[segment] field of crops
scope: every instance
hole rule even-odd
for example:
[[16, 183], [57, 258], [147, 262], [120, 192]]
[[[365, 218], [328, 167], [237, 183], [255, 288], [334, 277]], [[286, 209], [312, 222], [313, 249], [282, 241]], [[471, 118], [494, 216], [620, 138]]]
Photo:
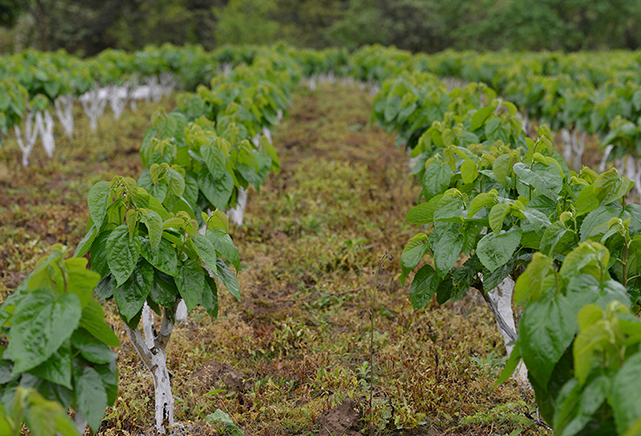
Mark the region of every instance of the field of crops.
[[641, 402], [633, 383], [641, 370], [639, 305], [641, 279], [641, 226], [639, 144], [641, 137], [640, 54], [628, 52], [564, 55], [556, 53], [488, 54], [447, 52], [426, 56], [373, 45], [355, 51], [241, 47], [215, 51], [167, 46], [134, 53], [110, 51], [85, 61], [69, 55], [31, 52], [0, 58], [0, 126], [4, 131], [0, 157], [0, 322], [4, 334], [0, 376], [1, 405], [0, 430], [18, 431], [23, 420], [34, 434], [76, 434], [89, 426], [96, 434], [429, 434], [616, 434], [641, 435]]

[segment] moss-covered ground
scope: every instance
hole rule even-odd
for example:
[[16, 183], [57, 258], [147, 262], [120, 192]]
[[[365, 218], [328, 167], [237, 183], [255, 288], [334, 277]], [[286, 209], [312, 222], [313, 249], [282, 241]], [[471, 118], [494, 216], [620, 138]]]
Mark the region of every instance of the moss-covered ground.
[[[351, 430], [369, 434], [369, 393], [373, 385], [373, 434], [479, 435], [532, 434], [539, 432], [526, 415], [534, 412], [533, 398], [510, 381], [494, 389], [493, 384], [503, 365], [505, 350], [490, 313], [474, 289], [462, 300], [440, 307], [434, 302], [418, 312], [412, 309], [408, 297], [409, 280], [404, 289], [399, 282], [400, 252], [417, 228], [404, 222], [405, 215], [418, 199], [419, 188], [409, 175], [407, 156], [389, 134], [369, 124], [372, 99], [366, 91], [334, 85], [321, 87], [315, 92], [300, 88], [294, 96], [290, 114], [274, 132], [274, 141], [280, 157], [282, 172], [269, 178], [259, 193], [251, 190], [244, 226], [229, 230], [240, 251], [242, 264], [238, 277], [244, 299], [241, 304], [221, 292], [219, 319], [213, 320], [203, 311], [193, 311], [188, 321], [177, 327], [167, 352], [176, 404], [176, 418], [184, 425], [186, 434], [221, 434], [226, 428], [205, 418], [219, 408], [247, 435], [318, 434], [325, 414], [348, 398], [358, 402], [363, 418]], [[19, 147], [9, 138], [0, 149], [0, 296], [2, 300], [17, 286], [52, 243], [59, 242], [75, 247], [84, 234], [88, 213], [85, 198], [91, 184], [118, 174], [137, 177], [142, 170], [138, 150], [152, 113], [159, 108], [171, 109], [174, 103], [169, 99], [158, 105], [141, 105], [135, 113], [125, 112], [119, 121], [106, 116], [95, 133], [78, 111], [76, 136], [70, 141], [59, 134], [54, 159], [48, 160], [40, 148], [33, 153], [31, 167], [21, 168]], [[129, 342], [111, 303], [104, 303], [109, 321], [123, 342], [119, 351], [120, 389], [117, 404], [108, 411], [99, 434], [110, 435], [153, 434], [153, 384]], [[371, 347], [370, 312], [375, 320]]]

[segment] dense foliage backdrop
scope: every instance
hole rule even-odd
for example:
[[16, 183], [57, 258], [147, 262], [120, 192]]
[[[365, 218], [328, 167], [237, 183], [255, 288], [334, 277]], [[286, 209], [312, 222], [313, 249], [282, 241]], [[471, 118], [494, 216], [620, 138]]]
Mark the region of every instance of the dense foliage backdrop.
[[364, 44], [380, 43], [414, 51], [434, 52], [449, 48], [460, 49], [566, 50], [627, 48], [634, 49], [641, 47], [641, 0], [307, 0], [105, 0], [0, 0], [0, 51], [7, 52], [33, 47], [44, 50], [65, 49], [70, 52], [92, 56], [106, 48], [139, 49], [151, 43], [171, 42], [175, 44], [198, 43], [209, 49], [225, 43], [251, 43], [268, 44], [281, 41], [297, 46], [320, 48], [331, 46], [354, 48]]

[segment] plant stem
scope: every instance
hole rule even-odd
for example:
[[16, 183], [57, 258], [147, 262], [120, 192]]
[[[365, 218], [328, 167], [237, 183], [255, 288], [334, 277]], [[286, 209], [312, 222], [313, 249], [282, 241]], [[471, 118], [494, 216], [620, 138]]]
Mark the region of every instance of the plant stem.
[[379, 285], [378, 281], [380, 272], [384, 267], [383, 262], [386, 258], [389, 262], [393, 260], [393, 255], [388, 255], [387, 250], [379, 260], [378, 267], [376, 271], [375, 284], [371, 294], [371, 303], [369, 308], [370, 320], [370, 344], [369, 348], [370, 372], [369, 418], [369, 435], [373, 436], [373, 400], [374, 378], [374, 308], [376, 300], [376, 295]]

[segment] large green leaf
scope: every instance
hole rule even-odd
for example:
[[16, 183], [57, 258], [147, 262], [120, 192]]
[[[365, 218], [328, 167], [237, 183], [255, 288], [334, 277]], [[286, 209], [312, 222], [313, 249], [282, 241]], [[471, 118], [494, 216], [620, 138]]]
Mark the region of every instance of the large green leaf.
[[217, 265], [218, 269], [214, 276], [223, 283], [228, 291], [239, 301], [241, 301], [241, 297], [239, 284], [237, 278], [233, 273], [228, 267], [222, 259], [218, 258], [217, 261]]
[[514, 165], [513, 169], [522, 182], [533, 187], [537, 193], [551, 199], [556, 200], [563, 186], [563, 177], [555, 164], [545, 165], [541, 163], [535, 163], [531, 170], [528, 165], [522, 163], [518, 163]]
[[97, 432], [104, 416], [104, 412], [108, 404], [107, 394], [101, 376], [93, 368], [85, 367], [76, 383], [78, 408], [86, 418], [87, 422], [94, 432]]
[[641, 372], [641, 352], [637, 352], [636, 354], [626, 360], [614, 379], [610, 396], [609, 401], [614, 411], [616, 425], [619, 434], [624, 434], [637, 420], [641, 419], [641, 391], [638, 387], [639, 375]]
[[408, 213], [405, 219], [406, 222], [414, 224], [428, 224], [433, 221], [434, 213], [443, 195], [441, 194], [435, 196], [428, 201], [420, 204], [412, 208]]
[[113, 291], [114, 297], [119, 310], [120, 315], [127, 321], [131, 320], [140, 313], [144, 303], [150, 291], [154, 276], [153, 271], [153, 267], [142, 259], [135, 267], [128, 280], [121, 286], [116, 287]]
[[236, 247], [228, 233], [218, 228], [214, 228], [207, 231], [206, 236], [213, 244], [217, 252], [224, 256], [239, 272], [240, 266], [240, 260], [238, 248]]
[[463, 250], [465, 240], [464, 235], [460, 233], [458, 227], [453, 224], [449, 224], [434, 231], [430, 237], [431, 244], [434, 255], [434, 261], [436, 270], [441, 277], [448, 273], [455, 264]]
[[177, 276], [179, 272], [177, 254], [175, 247], [164, 238], [160, 242], [157, 250], [153, 252], [150, 242], [146, 239], [142, 239], [141, 246], [141, 255], [152, 265], [157, 269], [172, 276]]
[[109, 201], [110, 185], [107, 181], [100, 181], [92, 186], [87, 197], [88, 205], [91, 217], [98, 230], [102, 227], [103, 221], [106, 215], [107, 207]]
[[486, 235], [478, 242], [476, 254], [485, 267], [491, 272], [504, 265], [510, 260], [519, 244], [522, 233], [521, 228], [513, 228], [508, 231], [501, 232], [500, 234], [492, 233]]
[[227, 209], [228, 203], [232, 195], [234, 184], [233, 177], [227, 171], [223, 172], [223, 176], [216, 180], [205, 168], [198, 174], [198, 186], [207, 200], [218, 209], [223, 210]]
[[71, 335], [78, 325], [82, 312], [81, 302], [76, 294], [64, 294], [55, 299], [50, 292], [36, 290], [25, 296], [15, 310], [11, 323], [11, 338], [8, 349], [15, 363], [12, 373], [17, 374], [35, 367], [49, 359]]
[[419, 233], [410, 239], [405, 248], [401, 256], [401, 263], [402, 271], [400, 279], [401, 281], [401, 285], [404, 286], [404, 282], [407, 274], [415, 268], [429, 248], [429, 243], [428, 236], [424, 233]]
[[425, 265], [418, 270], [412, 282], [409, 293], [410, 301], [414, 309], [421, 309], [427, 305], [436, 292], [441, 280], [435, 270], [429, 265]]
[[157, 270], [154, 270], [154, 278], [152, 286], [151, 286], [149, 295], [155, 303], [163, 307], [169, 308], [173, 306], [179, 294], [179, 292], [173, 277]]
[[213, 318], [217, 318], [219, 305], [218, 300], [217, 286], [215, 280], [208, 276], [206, 276], [206, 285], [203, 291], [201, 301], [201, 305], [206, 309], [208, 314]]
[[106, 249], [108, 250], [107, 261], [111, 272], [117, 282], [117, 286], [121, 286], [130, 276], [136, 266], [140, 252], [140, 243], [137, 235], [130, 239], [127, 225], [123, 224], [115, 228], [110, 235], [107, 241]]
[[54, 354], [41, 364], [29, 371], [32, 374], [56, 384], [72, 389], [71, 381], [72, 371], [72, 359], [71, 348], [68, 340], [66, 340]]
[[620, 217], [622, 210], [619, 204], [611, 204], [609, 205], [602, 205], [595, 209], [586, 216], [580, 228], [580, 240], [583, 242], [592, 237], [604, 234], [607, 230], [607, 223], [612, 217]]
[[564, 295], [558, 295], [552, 300], [534, 302], [527, 307], [522, 316], [519, 326], [519, 343], [522, 356], [532, 377], [536, 379], [538, 384], [545, 389], [555, 366], [572, 342], [577, 331], [576, 311], [570, 301]]
[[81, 355], [86, 359], [94, 363], [108, 363], [115, 360], [117, 358], [117, 354], [113, 352], [100, 340], [99, 340], [87, 331], [83, 329], [78, 329], [72, 334], [71, 341], [72, 345], [81, 352]]
[[67, 292], [76, 294], [79, 298], [83, 308], [93, 297], [93, 291], [95, 287], [100, 280], [100, 275], [97, 273], [86, 269], [87, 263], [87, 259], [83, 258], [70, 258], [64, 261], [64, 265], [67, 271], [66, 278]]
[[210, 269], [212, 273], [215, 273], [217, 269], [217, 261], [218, 257], [216, 253], [216, 250], [212, 242], [205, 236], [198, 233], [193, 237], [194, 244], [200, 257], [208, 268]]
[[181, 266], [179, 275], [174, 279], [178, 290], [186, 305], [189, 312], [199, 304], [200, 304], [205, 284], [205, 272], [201, 264], [189, 259]]
[[120, 343], [118, 338], [110, 327], [104, 320], [104, 313], [99, 303], [92, 299], [82, 310], [82, 316], [79, 322], [79, 326], [85, 329], [95, 337], [103, 342], [107, 345], [113, 347], [119, 347]]
[[447, 164], [434, 160], [430, 164], [425, 171], [423, 178], [423, 187], [427, 198], [430, 199], [439, 194], [443, 194], [450, 184], [452, 174], [450, 166]]
[[143, 220], [147, 228], [151, 246], [150, 247], [151, 252], [153, 253], [157, 250], [162, 238], [163, 226], [163, 222], [159, 214], [154, 211], [149, 209], [145, 216], [143, 213]]

